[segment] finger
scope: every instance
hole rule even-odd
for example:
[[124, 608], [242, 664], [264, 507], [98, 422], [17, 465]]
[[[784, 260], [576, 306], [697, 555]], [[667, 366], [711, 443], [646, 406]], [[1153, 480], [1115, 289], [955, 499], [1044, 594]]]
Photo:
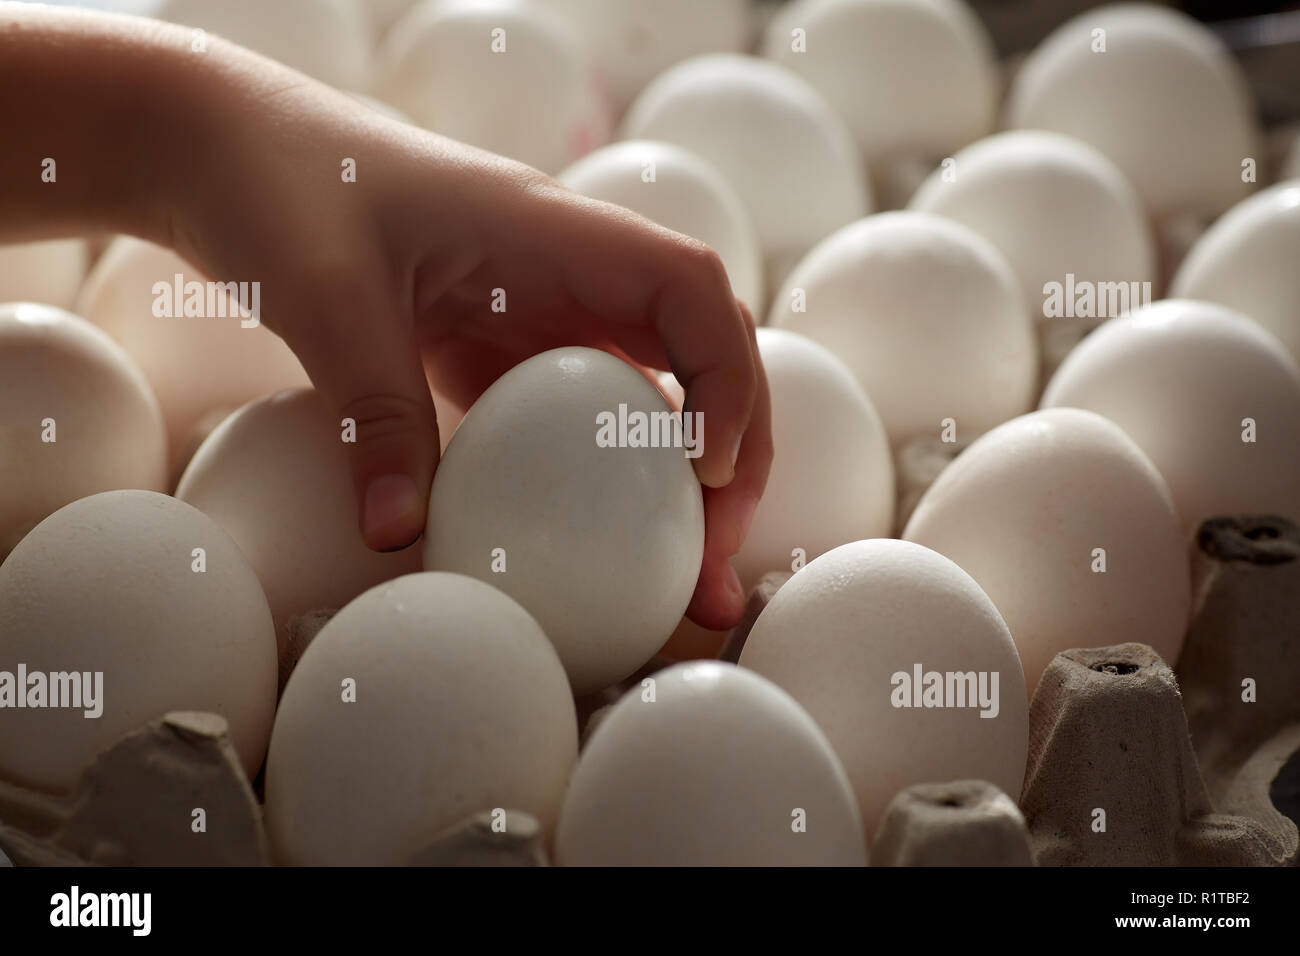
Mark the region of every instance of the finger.
[[757, 374], [744, 320], [718, 255], [700, 242], [661, 227], [623, 209], [590, 200], [558, 187], [539, 186], [530, 191], [533, 201], [513, 218], [517, 236], [532, 224], [549, 240], [540, 249], [530, 248], [530, 256], [545, 255], [563, 275], [569, 291], [585, 311], [606, 321], [611, 339], [640, 363], [658, 365], [645, 349], [646, 326], [656, 331], [669, 365], [686, 391], [686, 412], [702, 414], [704, 452], [694, 461], [697, 475], [705, 486], [721, 487], [733, 479], [739, 447], [749, 423], [757, 386]]
[[696, 623], [716, 629], [734, 626], [744, 612], [745, 596], [728, 559], [739, 551], [744, 542], [767, 481], [773, 455], [770, 396], [765, 374], [759, 353], [755, 326], [748, 309], [742, 304], [740, 308], [758, 378], [754, 406], [738, 457], [734, 479], [723, 488], [705, 488], [706, 542], [700, 577], [688, 614]]
[[401, 321], [396, 307], [374, 303], [364, 294], [361, 280], [335, 278], [309, 300], [317, 305], [287, 324], [284, 337], [337, 417], [355, 422], [355, 440], [349, 448], [362, 536], [369, 547], [377, 551], [393, 551], [411, 545], [424, 531], [430, 487], [439, 452], [436, 412], [409, 320]]

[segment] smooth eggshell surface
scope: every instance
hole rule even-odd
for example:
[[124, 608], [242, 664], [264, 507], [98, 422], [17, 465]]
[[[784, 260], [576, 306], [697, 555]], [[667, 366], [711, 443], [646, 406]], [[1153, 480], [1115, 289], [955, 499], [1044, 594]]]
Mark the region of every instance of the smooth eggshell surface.
[[1258, 322], [1281, 341], [1296, 362], [1300, 363], [1300, 247], [1300, 179], [1278, 184], [1245, 200], [1228, 211], [1204, 233], [1183, 260], [1171, 284], [1170, 297], [1202, 300], [1222, 304]]
[[206, 513], [232, 536], [259, 575], [275, 621], [277, 638], [282, 647], [288, 638], [287, 624], [295, 617], [319, 609], [338, 609], [377, 583], [422, 570], [420, 550], [416, 545], [394, 553], [375, 553], [365, 544], [358, 526], [357, 503], [342, 426], [328, 411], [316, 390], [289, 391], [250, 403], [220, 424], [197, 451], [181, 479], [175, 495]]
[[1069, 273], [1077, 282], [1154, 282], [1157, 277], [1154, 239], [1139, 197], [1117, 167], [1093, 148], [1062, 135], [1040, 131], [1013, 131], [986, 138], [955, 154], [952, 168], [937, 168], [910, 199], [909, 209], [938, 214], [968, 227], [989, 241], [1005, 258], [1018, 279], [1027, 306], [1036, 319], [1044, 317], [1046, 283], [1065, 283]]
[[[776, 593], [753, 627], [741, 653], [740, 664], [769, 678], [790, 693], [822, 727], [852, 780], [867, 837], [873, 836], [889, 801], [900, 790], [915, 783], [973, 779], [990, 781], [1017, 800], [1026, 770], [1028, 697], [1015, 644], [996, 608], [971, 577], [949, 559], [917, 545], [889, 538], [848, 543], [828, 552], [801, 569]], [[976, 691], [965, 706], [932, 707], [896, 706], [895, 699], [915, 700], [899, 691], [898, 672], [912, 678], [918, 663], [924, 672], [976, 672]], [[986, 673], [984, 707], [977, 706], [979, 673]], [[992, 673], [997, 673], [997, 695], [993, 695]]]
[[126, 488], [162, 490], [166, 479], [166, 444], [161, 410], [143, 375], [123, 349], [97, 328], [75, 315], [44, 305], [13, 303], [0, 306], [0, 463], [0, 560], [40, 521], [71, 501], [102, 491]]
[[1038, 373], [1037, 346], [1018, 283], [1005, 260], [989, 242], [962, 225], [922, 212], [893, 212], [871, 216], [844, 227], [822, 241], [796, 266], [770, 307], [769, 324], [803, 334], [827, 348], [851, 369], [879, 414], [895, 448], [916, 437], [939, 437], [945, 418], [955, 419], [958, 440], [965, 441], [1031, 407]]
[[951, 558], [975, 579], [1000, 612], [1016, 643], [1031, 694], [1052, 657], [1063, 650], [1136, 642], [1148, 644], [1172, 666], [1178, 659], [1190, 610], [1190, 577], [1185, 540], [1166, 484], [1145, 454], [1115, 424], [1091, 412], [1064, 407], [1035, 412], [1012, 420], [978, 439], [950, 463], [922, 497], [902, 536]]
[[197, 28], [247, 47], [339, 89], [361, 89], [368, 85], [371, 33], [366, 10], [355, 0], [164, 0], [152, 17]]
[[755, 230], [744, 204], [719, 172], [694, 154], [670, 144], [646, 141], [628, 141], [604, 147], [565, 169], [557, 178], [568, 187], [588, 197], [628, 208], [666, 227], [704, 242], [718, 253], [728, 273], [734, 294], [759, 315], [765, 302], [762, 258]]
[[88, 267], [88, 245], [83, 239], [56, 239], [0, 246], [0, 302], [31, 302], [71, 309]]
[[184, 284], [209, 280], [170, 250], [131, 237], [120, 237], [111, 244], [91, 272], [81, 292], [77, 311], [121, 344], [141, 368], [159, 400], [167, 426], [170, 463], [174, 469], [185, 463], [179, 457], [190, 444], [191, 434], [205, 415], [217, 410], [232, 411], [251, 400], [283, 389], [308, 385], [306, 374], [288, 346], [265, 326], [243, 327], [240, 317], [155, 316], [155, 282], [174, 287], [176, 274], [182, 274]]
[[1150, 211], [1161, 216], [1173, 213], [1214, 214], [1228, 207], [1251, 189], [1242, 179], [1242, 159], [1258, 156], [1258, 134], [1248, 84], [1239, 64], [1214, 32], [1183, 13], [1150, 4], [1114, 4], [1086, 11], [1057, 28], [1030, 54], [1014, 79], [1007, 108], [1007, 126], [1052, 130], [1084, 141], [1111, 159], [1130, 180]]
[[863, 538], [888, 536], [893, 528], [895, 503], [893, 463], [888, 439], [878, 414], [849, 369], [824, 348], [798, 334], [781, 329], [762, 328], [756, 333], [771, 397], [774, 458], [765, 491], [752, 520], [746, 541], [732, 561], [747, 592], [766, 571], [792, 571], [797, 556], [800, 566], [833, 547]]
[[697, 0], [600, 0], [530, 0], [559, 12], [569, 21], [595, 59], [616, 111], [620, 113], [648, 82], [670, 66], [693, 55], [722, 51], [738, 52], [749, 46], [749, 0], [709, 0], [704, 6]]
[[87, 762], [118, 738], [171, 711], [212, 711], [227, 719], [233, 744], [251, 781], [258, 774], [270, 735], [277, 690], [276, 648], [270, 612], [255, 573], [230, 537], [200, 511], [173, 498], [150, 491], [106, 491], [67, 505], [37, 525], [0, 566], [0, 658], [8, 671], [21, 662], [31, 672], [102, 672], [102, 715], [88, 720], [81, 709], [6, 709], [0, 743], [0, 778], [50, 792], [70, 791]]
[[668, 415], [669, 406], [658, 390], [633, 367], [606, 352], [576, 347], [551, 350], [526, 360], [496, 381], [470, 409], [447, 448], [434, 478], [423, 552], [426, 569], [458, 572], [483, 579], [518, 600], [537, 620], [558, 651], [576, 694], [594, 692], [632, 673], [668, 639], [689, 603], [701, 567], [704, 531], [702, 493], [683, 447], [631, 447], [635, 436], [628, 430], [626, 447], [598, 446], [601, 416], [618, 417], [625, 404], [630, 425], [632, 413]]
[[559, 865], [726, 866], [767, 865], [863, 865], [864, 844], [852, 787], [826, 736], [792, 697], [757, 674], [721, 662], [691, 662], [660, 671], [623, 696], [604, 719], [584, 749], [566, 794], [556, 839], [556, 861]]
[[845, 119], [869, 163], [909, 156], [936, 158], [985, 134], [993, 127], [1000, 88], [992, 43], [979, 20], [961, 0], [802, 0], [786, 4], [767, 26], [762, 53], [806, 78]]
[[552, 831], [577, 753], [578, 733], [574, 706], [560, 661], [536, 622], [516, 602], [484, 583], [454, 574], [421, 573], [378, 585], [342, 609], [317, 635], [290, 678], [279, 707], [267, 762], [266, 813], [268, 828], [278, 863], [306, 865], [402, 865], [445, 829], [478, 812], [497, 809], [523, 810]]
[[623, 138], [667, 141], [687, 148], [714, 166], [732, 186], [745, 204], [754, 223], [772, 283], [778, 283], [793, 262], [824, 235], [870, 211], [872, 203], [860, 155], [844, 123], [810, 84], [786, 68], [757, 58], [735, 54], [710, 54], [683, 61], [654, 79], [631, 106], [623, 122]]
[[1300, 522], [1300, 369], [1280, 342], [1257, 323], [1220, 305], [1170, 298], [1104, 324], [1082, 341], [1067, 357], [1048, 384], [1040, 405], [1087, 408], [1116, 422], [1147, 455], [1165, 479], [1188, 535], [1194, 534], [1202, 521], [1210, 517], [1247, 514], [1275, 514]]
[[377, 93], [424, 128], [512, 158], [551, 174], [609, 140], [612, 121], [580, 39], [563, 18], [541, 6], [499, 0], [447, 2], [417, 5], [392, 28], [381, 54]]

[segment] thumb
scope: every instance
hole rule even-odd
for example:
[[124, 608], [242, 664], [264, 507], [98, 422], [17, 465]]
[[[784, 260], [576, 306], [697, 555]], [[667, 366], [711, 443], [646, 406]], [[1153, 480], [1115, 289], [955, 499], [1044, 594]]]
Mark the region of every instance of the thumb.
[[288, 341], [329, 408], [338, 416], [341, 426], [356, 439], [348, 445], [357, 498], [360, 531], [368, 547], [376, 551], [394, 551], [410, 545], [424, 532], [430, 488], [439, 455], [439, 438], [435, 407], [412, 331], [407, 323], [383, 320], [383, 309], [339, 309], [336, 301], [328, 314], [317, 313], [302, 342]]

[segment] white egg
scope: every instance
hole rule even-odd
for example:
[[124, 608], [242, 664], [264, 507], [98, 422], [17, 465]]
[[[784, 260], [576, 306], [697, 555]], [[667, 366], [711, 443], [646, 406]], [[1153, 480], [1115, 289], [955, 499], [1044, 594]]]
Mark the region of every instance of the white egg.
[[1011, 131], [986, 138], [956, 153], [951, 166], [938, 167], [912, 196], [908, 208], [936, 214], [963, 224], [988, 240], [1005, 258], [1016, 275], [1031, 314], [1043, 319], [1047, 283], [1066, 284], [1068, 274], [1078, 283], [1153, 283], [1157, 277], [1156, 251], [1152, 231], [1139, 198], [1117, 167], [1096, 150], [1067, 136], [1041, 131]]
[[1006, 262], [990, 243], [962, 225], [923, 212], [894, 212], [868, 217], [836, 231], [813, 248], [788, 276], [769, 313], [769, 324], [806, 335], [831, 351], [852, 370], [880, 416], [894, 447], [920, 436], [939, 437], [946, 418], [954, 419], [957, 439], [963, 442], [1032, 407], [1038, 362], [1032, 322], [1026, 313], [1017, 281]]
[[447, 448], [434, 478], [423, 552], [426, 569], [458, 572], [486, 580], [520, 602], [537, 620], [557, 650], [576, 694], [594, 692], [632, 673], [664, 644], [690, 602], [701, 566], [704, 530], [701, 489], [683, 443], [701, 432], [672, 431], [669, 406], [657, 389], [631, 366], [606, 352], [576, 347], [551, 350], [526, 360], [496, 381], [470, 409]]
[[608, 105], [601, 97], [584, 47], [562, 17], [541, 7], [520, 4], [511, 0], [444, 0], [419, 4], [394, 26], [382, 52], [378, 93], [426, 129], [509, 157], [551, 174], [609, 140], [611, 125]]
[[763, 261], [755, 229], [743, 202], [719, 172], [702, 159], [684, 149], [665, 143], [649, 141], [626, 141], [601, 148], [565, 169], [557, 178], [568, 187], [588, 197], [622, 206], [649, 218], [663, 226], [705, 242], [719, 254], [728, 273], [734, 294], [759, 315], [764, 305]]
[[845, 542], [891, 534], [895, 508], [893, 465], [888, 437], [877, 412], [850, 370], [828, 351], [807, 338], [782, 329], [759, 328], [758, 343], [770, 390], [774, 457], [766, 489], [753, 518], [745, 543], [732, 561], [746, 590], [751, 589], [765, 572], [776, 570], [788, 571]]
[[684, 61], [654, 79], [631, 106], [623, 122], [623, 138], [665, 140], [693, 151], [720, 171], [744, 202], [755, 224], [771, 283], [779, 282], [794, 261], [827, 233], [870, 212], [872, 202], [859, 152], [842, 120], [809, 84], [789, 69], [754, 57], [731, 54], [709, 54]]
[[85, 320], [53, 307], [24, 303], [0, 304], [0, 472], [0, 560], [39, 522], [69, 502], [98, 492], [123, 488], [163, 489], [166, 478], [166, 443], [161, 410], [143, 375], [122, 348]]
[[864, 842], [852, 786], [825, 735], [791, 696], [757, 674], [720, 662], [693, 662], [667, 668], [628, 692], [610, 711], [585, 747], [566, 794], [556, 839], [556, 862], [563, 866], [635, 866], [864, 865]]
[[[0, 735], [0, 778], [50, 792], [70, 790], [87, 762], [118, 738], [171, 711], [212, 711], [227, 719], [232, 743], [250, 780], [257, 775], [269, 740], [277, 692], [276, 648], [270, 612], [256, 576], [231, 538], [200, 511], [171, 497], [147, 491], [126, 490], [95, 494], [61, 508], [31, 531], [0, 566], [0, 661], [11, 674], [21, 665], [28, 673], [27, 708], [5, 710], [5, 733]], [[53, 708], [55, 684], [80, 685], [82, 706]], [[45, 707], [32, 707], [35, 673], [49, 678]]]
[[0, 302], [31, 302], [71, 309], [88, 267], [89, 257], [86, 241], [80, 239], [57, 239], [6, 245], [0, 245]]
[[308, 385], [306, 374], [288, 346], [265, 326], [244, 327], [246, 320], [238, 317], [155, 315], [161, 299], [156, 283], [175, 288], [177, 275], [182, 275], [181, 303], [171, 302], [173, 312], [182, 312], [192, 283], [206, 283], [208, 279], [170, 250], [129, 237], [119, 237], [110, 245], [91, 272], [80, 295], [77, 311], [121, 344], [141, 368], [159, 400], [167, 427], [169, 452], [173, 468], [184, 463], [178, 458], [202, 418], [213, 411], [236, 409], [251, 400], [283, 389]]
[[416, 0], [365, 0], [364, 4], [368, 13], [368, 17], [374, 36], [378, 39], [382, 39], [388, 32], [414, 4]]
[[1030, 413], [1002, 425], [973, 442], [939, 476], [922, 497], [902, 536], [947, 556], [969, 573], [998, 608], [1015, 641], [1031, 693], [1052, 658], [1062, 650], [1138, 642], [1147, 644], [1172, 665], [1182, 645], [1191, 599], [1185, 540], [1166, 484], [1142, 450], [1112, 422], [1088, 411], [1062, 407]]
[[[914, 783], [985, 779], [1018, 798], [1025, 771], [1028, 699], [1016, 647], [998, 611], [969, 575], [951, 561], [923, 547], [889, 538], [843, 544], [810, 563], [780, 588], [758, 618], [741, 652], [740, 664], [772, 680], [793, 696], [823, 729], [852, 781], [868, 840], [873, 835], [894, 793]], [[939, 674], [939, 694], [935, 695], [930, 674]]]
[[1208, 517], [1272, 513], [1300, 523], [1300, 369], [1280, 342], [1258, 324], [1220, 305], [1170, 298], [1101, 325], [1068, 355], [1043, 392], [1041, 407], [1068, 406], [1093, 410], [1118, 424], [1146, 454], [1165, 478], [1188, 535]]
[[909, 157], [935, 159], [990, 132], [994, 125], [1000, 83], [991, 40], [976, 15], [960, 0], [801, 0], [788, 4], [768, 23], [762, 53], [806, 78], [845, 119], [869, 164]]
[[1273, 186], [1239, 203], [1214, 223], [1188, 252], [1171, 284], [1170, 297], [1202, 300], [1222, 304], [1259, 322], [1282, 342], [1296, 361], [1300, 362], [1300, 235], [1300, 178]]
[[[373, 588], [346, 606], [320, 631], [289, 679], [277, 714], [266, 767], [266, 819], [277, 862], [302, 865], [401, 865], [445, 829], [480, 811], [521, 810], [552, 830], [577, 753], [578, 733], [574, 706], [560, 661], [538, 625], [519, 605], [494, 588], [459, 574], [412, 574]], [[509, 812], [501, 819], [509, 832]]]
[[1214, 214], [1226, 208], [1250, 190], [1242, 179], [1242, 160], [1258, 156], [1258, 133], [1248, 83], [1230, 52], [1212, 31], [1183, 13], [1153, 4], [1112, 4], [1083, 12], [1056, 29], [1029, 56], [1014, 79], [1007, 108], [1008, 126], [1052, 130], [1083, 140], [1110, 158], [1128, 177], [1150, 211], [1161, 216], [1173, 213]]
[[748, 0], [644, 0], [533, 0], [562, 14], [581, 35], [606, 84], [616, 112], [621, 112], [654, 76], [678, 62], [694, 55], [720, 51], [739, 52], [748, 46], [750, 29]]
[[315, 610], [340, 608], [369, 588], [384, 581], [421, 570], [420, 549], [414, 546], [394, 553], [377, 553], [367, 547], [359, 530], [356, 498], [342, 424], [329, 413], [318, 393], [310, 389], [281, 393], [246, 405], [218, 426], [195, 453], [177, 487], [176, 496], [203, 511], [231, 535], [258, 574], [272, 612], [281, 649], [289, 638], [287, 626], [293, 618]]
[[340, 89], [360, 89], [368, 86], [371, 31], [366, 10], [355, 0], [163, 0], [154, 17], [199, 29], [251, 49]]

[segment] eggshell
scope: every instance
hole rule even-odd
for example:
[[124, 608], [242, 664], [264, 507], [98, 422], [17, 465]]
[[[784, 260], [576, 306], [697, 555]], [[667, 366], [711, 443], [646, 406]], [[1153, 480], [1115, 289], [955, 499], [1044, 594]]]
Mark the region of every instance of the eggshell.
[[421, 570], [420, 548], [413, 546], [394, 553], [377, 553], [368, 548], [359, 531], [356, 498], [341, 422], [329, 413], [318, 393], [308, 388], [253, 401], [225, 420], [198, 449], [177, 486], [176, 496], [202, 510], [232, 536], [257, 573], [268, 598], [281, 648], [289, 638], [287, 626], [294, 617], [319, 609], [338, 609], [377, 583]]
[[744, 545], [732, 561], [747, 592], [766, 571], [795, 569], [835, 546], [865, 537], [881, 537], [891, 534], [895, 507], [893, 465], [888, 438], [878, 414], [850, 370], [831, 353], [805, 337], [783, 329], [759, 328], [758, 343], [771, 395], [774, 457], [766, 488], [753, 518]]
[[[1300, 369], [1278, 340], [1258, 324], [1220, 305], [1170, 298], [1103, 324], [1069, 354], [1046, 387], [1040, 405], [1086, 408], [1109, 418], [1122, 428], [1153, 462], [1167, 483], [1187, 534], [1193, 534], [1206, 517], [1272, 513], [1300, 523]], [[1255, 421], [1254, 442], [1242, 441], [1249, 427], [1246, 418]]]
[[40, 521], [71, 501], [102, 491], [123, 488], [163, 489], [165, 480], [166, 450], [162, 414], [146, 380], [129, 356], [101, 331], [77, 316], [52, 307], [27, 303], [0, 304], [0, 550], [0, 560]]
[[368, 85], [371, 30], [365, 8], [354, 0], [164, 0], [154, 17], [197, 28], [239, 44], [340, 89], [360, 89]]
[[380, 58], [378, 93], [419, 125], [452, 138], [513, 158], [551, 174], [609, 140], [612, 122], [581, 41], [562, 17], [542, 7], [505, 0], [447, 0], [417, 5], [392, 28]]
[[[961, 567], [924, 547], [890, 538], [845, 543], [811, 562], [782, 586], [759, 616], [741, 652], [739, 664], [769, 678], [793, 696], [817, 722], [843, 762], [854, 789], [867, 836], [873, 835], [889, 801], [899, 790], [916, 783], [972, 779], [986, 780], [1018, 798], [1026, 764], [1028, 699], [1016, 647], [993, 603]], [[897, 672], [911, 677], [918, 663], [927, 672], [983, 672], [990, 692], [993, 671], [999, 675], [994, 716], [981, 717], [981, 707], [895, 707]]]
[[[1163, 216], [1175, 213], [1212, 214], [1222, 211], [1250, 191], [1242, 179], [1242, 160], [1258, 156], [1258, 133], [1249, 88], [1243, 72], [1225, 45], [1211, 30], [1182, 13], [1152, 4], [1112, 4], [1086, 11], [1057, 28], [1030, 55], [1016, 75], [1007, 104], [1007, 126], [1046, 129], [1070, 135], [1100, 150], [1125, 173], [1151, 212]], [[1096, 31], [1104, 31], [1105, 52], [1094, 51], [1104, 37]]]
[[556, 862], [562, 865], [738, 866], [753, 865], [864, 865], [864, 844], [853, 792], [843, 768], [822, 731], [791, 696], [757, 674], [720, 662], [691, 662], [660, 671], [623, 696], [604, 719], [584, 749], [565, 798], [556, 839]]
[[530, 358], [502, 376], [475, 403], [450, 442], [435, 475], [424, 542], [425, 569], [466, 573], [502, 589], [533, 615], [557, 649], [576, 694], [596, 691], [632, 673], [665, 642], [682, 616], [694, 590], [703, 556], [703, 495], [683, 447], [598, 447], [597, 440], [601, 414], [668, 412], [669, 406], [657, 389], [633, 367], [604, 352], [578, 347], [552, 350]]
[[83, 239], [56, 239], [6, 245], [0, 245], [0, 302], [31, 302], [71, 309], [90, 262], [87, 245]]
[[978, 19], [961, 0], [802, 0], [785, 5], [766, 27], [763, 54], [800, 74], [816, 88], [846, 121], [869, 164], [907, 156], [937, 158], [989, 132], [994, 125], [999, 83], [992, 42]]
[[1171, 284], [1170, 297], [1216, 302], [1256, 320], [1283, 343], [1295, 360], [1300, 363], [1300, 229], [1300, 179], [1275, 185], [1245, 200], [1227, 212], [1204, 233], [1183, 260]]
[[1157, 278], [1155, 242], [1139, 197], [1117, 167], [1099, 152], [1070, 137], [1042, 131], [1011, 131], [986, 138], [956, 153], [953, 166], [936, 168], [909, 201], [910, 209], [936, 214], [964, 225], [988, 240], [1005, 258], [1015, 274], [1032, 316], [1044, 318], [1046, 283], [1065, 283], [1067, 274], [1073, 274], [1076, 282], [1155, 282]]
[[958, 439], [964, 441], [1032, 407], [1037, 374], [1037, 347], [1014, 273], [993, 246], [966, 227], [926, 213], [896, 212], [867, 217], [837, 231], [820, 242], [795, 268], [772, 303], [768, 324], [804, 334], [828, 349], [851, 369], [882, 419], [894, 447], [920, 436], [939, 437], [945, 417], [955, 419]]
[[[120, 343], [140, 367], [161, 403], [167, 430], [171, 467], [184, 465], [179, 456], [200, 419], [214, 410], [233, 410], [251, 400], [283, 389], [308, 385], [306, 374], [288, 346], [264, 325], [245, 328], [240, 317], [155, 317], [156, 282], [175, 287], [175, 275], [182, 274], [184, 283], [209, 280], [170, 250], [129, 237], [119, 237], [110, 245], [92, 271], [80, 295], [77, 311]], [[241, 281], [236, 276], [221, 281]]]
[[751, 214], [772, 282], [779, 282], [796, 259], [829, 232], [869, 212], [872, 202], [860, 156], [846, 126], [816, 90], [791, 70], [758, 58], [733, 54], [708, 54], [681, 62], [653, 80], [630, 107], [622, 125], [623, 138], [662, 140], [687, 148], [714, 166], [735, 189]]
[[265, 754], [274, 712], [277, 686], [276, 649], [271, 616], [256, 576], [231, 538], [200, 511], [173, 498], [144, 490], [107, 491], [70, 503], [40, 523], [0, 565], [0, 660], [11, 673], [20, 662], [31, 672], [102, 672], [102, 715], [88, 719], [83, 708], [6, 709], [0, 743], [0, 778], [53, 793], [71, 789], [86, 763], [121, 736], [170, 711], [212, 711], [227, 719], [233, 745], [250, 780], [255, 777]]
[[734, 294], [760, 315], [764, 304], [763, 265], [755, 229], [744, 204], [720, 173], [703, 160], [688, 151], [666, 143], [646, 141], [628, 141], [604, 147], [565, 169], [558, 177], [564, 185], [591, 198], [628, 208], [670, 229], [698, 239], [715, 250], [724, 262]]
[[1166, 484], [1142, 450], [1113, 423], [1089, 411], [1063, 408], [1035, 412], [1012, 420], [978, 439], [941, 473], [922, 497], [902, 536], [947, 556], [972, 576], [997, 607], [1015, 640], [1031, 694], [1052, 658], [1062, 650], [1137, 642], [1147, 644], [1172, 665], [1182, 645], [1190, 605], [1190, 580], [1185, 540]]
[[[552, 829], [577, 752], [578, 733], [574, 706], [560, 661], [538, 625], [518, 604], [494, 588], [459, 574], [412, 574], [372, 588], [341, 610], [319, 633], [290, 677], [275, 721], [266, 773], [266, 821], [278, 863], [309, 865], [397, 865], [405, 862], [444, 829], [483, 810], [522, 810]], [[355, 697], [347, 702], [349, 680]]]
[[670, 66], [693, 55], [722, 51], [738, 52], [748, 47], [750, 11], [748, 0], [657, 0], [651, 4], [642, 0], [533, 0], [563, 15], [583, 39], [586, 49], [590, 51], [609, 91], [615, 110], [621, 112], [651, 79]]

